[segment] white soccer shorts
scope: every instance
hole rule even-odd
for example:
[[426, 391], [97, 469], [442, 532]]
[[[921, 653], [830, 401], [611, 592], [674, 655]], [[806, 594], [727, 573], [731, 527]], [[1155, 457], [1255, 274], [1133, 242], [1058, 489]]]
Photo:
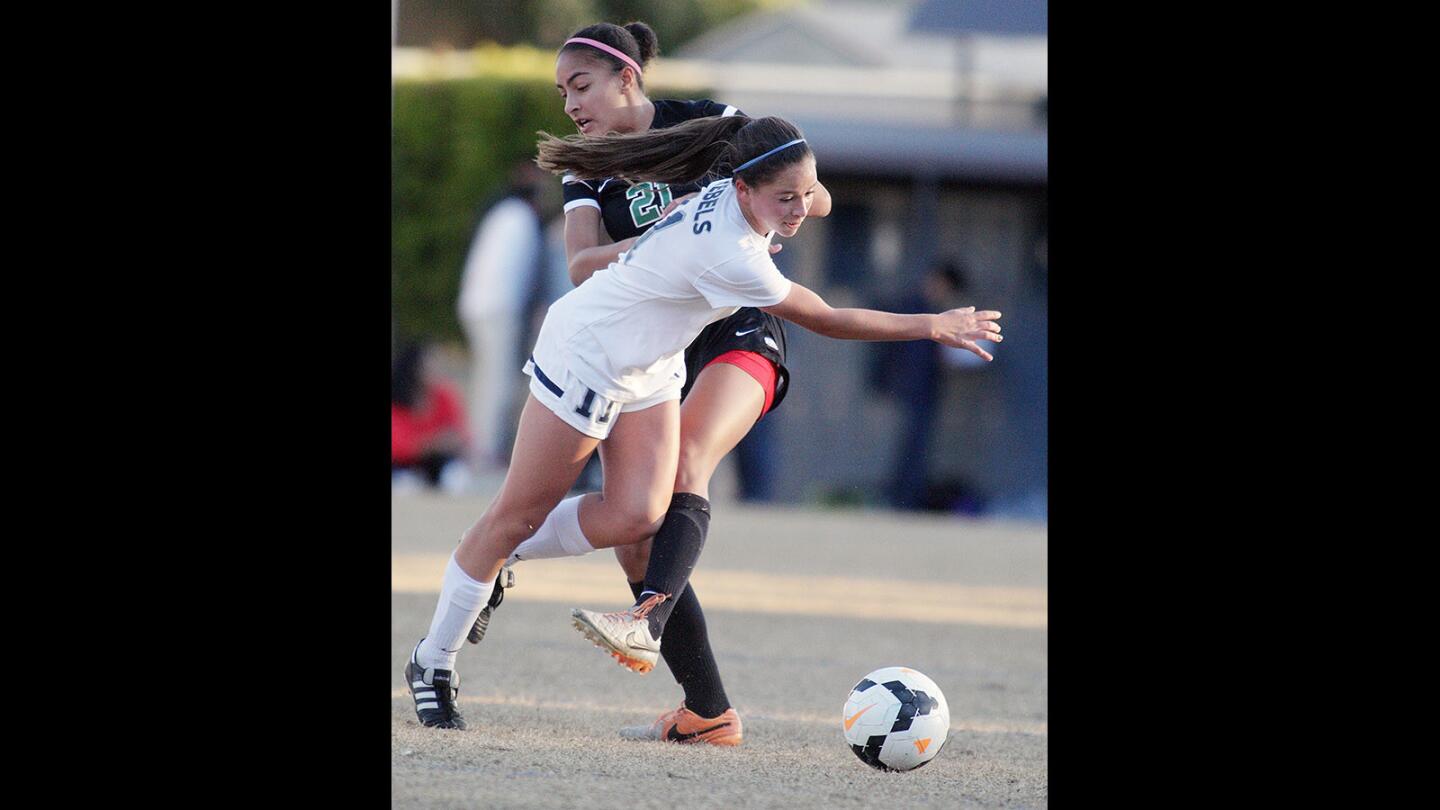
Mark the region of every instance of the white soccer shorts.
[[684, 381], [683, 377], [650, 397], [630, 403], [615, 402], [598, 394], [576, 378], [565, 368], [540, 368], [532, 356], [524, 366], [524, 372], [531, 377], [530, 390], [537, 400], [568, 424], [586, 436], [602, 440], [607, 438], [619, 414], [646, 409], [670, 400], [679, 400]]

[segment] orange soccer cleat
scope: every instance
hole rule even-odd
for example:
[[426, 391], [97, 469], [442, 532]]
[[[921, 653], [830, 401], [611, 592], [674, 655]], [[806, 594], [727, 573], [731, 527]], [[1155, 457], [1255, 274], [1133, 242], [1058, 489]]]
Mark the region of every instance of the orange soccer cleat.
[[706, 743], [719, 746], [739, 746], [743, 738], [742, 722], [733, 707], [716, 718], [701, 718], [682, 704], [678, 709], [662, 714], [652, 725], [625, 727], [620, 730], [620, 737], [631, 740], [656, 740], [683, 744]]

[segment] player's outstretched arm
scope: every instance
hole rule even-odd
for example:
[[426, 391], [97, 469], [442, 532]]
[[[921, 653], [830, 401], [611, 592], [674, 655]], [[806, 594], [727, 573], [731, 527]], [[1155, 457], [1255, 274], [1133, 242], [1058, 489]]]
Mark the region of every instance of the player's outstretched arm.
[[899, 314], [866, 309], [831, 307], [817, 294], [796, 282], [784, 301], [763, 310], [823, 336], [841, 339], [884, 341], [926, 339], [968, 350], [989, 361], [994, 357], [976, 344], [978, 340], [1001, 342], [1000, 328], [996, 322], [1002, 315], [996, 311], [975, 311], [975, 307], [967, 307], [936, 314]]

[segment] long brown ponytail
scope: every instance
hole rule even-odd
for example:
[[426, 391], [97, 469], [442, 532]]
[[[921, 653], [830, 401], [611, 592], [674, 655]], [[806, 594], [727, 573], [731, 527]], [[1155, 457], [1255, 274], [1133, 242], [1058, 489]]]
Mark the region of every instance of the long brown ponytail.
[[[735, 173], [733, 168], [803, 136], [797, 126], [777, 117], [754, 119], [736, 115], [725, 117], [713, 116], [689, 120], [673, 127], [623, 135], [586, 136], [572, 135], [561, 139], [541, 131], [536, 165], [555, 174], [571, 173], [582, 178], [618, 177], [629, 180], [680, 183], [695, 181], [712, 172], [725, 177]], [[812, 153], [804, 142], [782, 150], [737, 173], [749, 186], [763, 183], [777, 172]]]
[[712, 116], [690, 120], [673, 127], [623, 135], [586, 136], [572, 135], [561, 139], [541, 131], [536, 163], [540, 168], [559, 174], [568, 172], [584, 178], [619, 177], [634, 181], [642, 180], [669, 183], [682, 183], [696, 180], [708, 172], [730, 145], [728, 140], [751, 120], [740, 116], [721, 117]]

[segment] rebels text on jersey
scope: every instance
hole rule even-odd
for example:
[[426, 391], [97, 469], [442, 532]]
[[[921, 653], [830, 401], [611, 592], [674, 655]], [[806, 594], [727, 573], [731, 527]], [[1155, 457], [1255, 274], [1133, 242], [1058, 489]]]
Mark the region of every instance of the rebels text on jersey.
[[[599, 210], [607, 233], [615, 242], [641, 234], [658, 220], [661, 213], [675, 198], [697, 191], [701, 183], [671, 184], [644, 182], [631, 184], [621, 178], [583, 179], [567, 174], [563, 179], [564, 209], [567, 213], [577, 207], [590, 206]], [[655, 112], [650, 129], [662, 129], [696, 118], [742, 114], [736, 108], [709, 100], [662, 100], [654, 100]]]
[[768, 249], [773, 233], [756, 234], [741, 212], [731, 179], [712, 183], [649, 230], [620, 258], [551, 305], [537, 341], [534, 361], [543, 368], [567, 368], [590, 389], [614, 402], [633, 402], [647, 398], [686, 374], [683, 351], [709, 324], [729, 317], [742, 307], [762, 308], [780, 303], [790, 293], [791, 283], [776, 268]]

